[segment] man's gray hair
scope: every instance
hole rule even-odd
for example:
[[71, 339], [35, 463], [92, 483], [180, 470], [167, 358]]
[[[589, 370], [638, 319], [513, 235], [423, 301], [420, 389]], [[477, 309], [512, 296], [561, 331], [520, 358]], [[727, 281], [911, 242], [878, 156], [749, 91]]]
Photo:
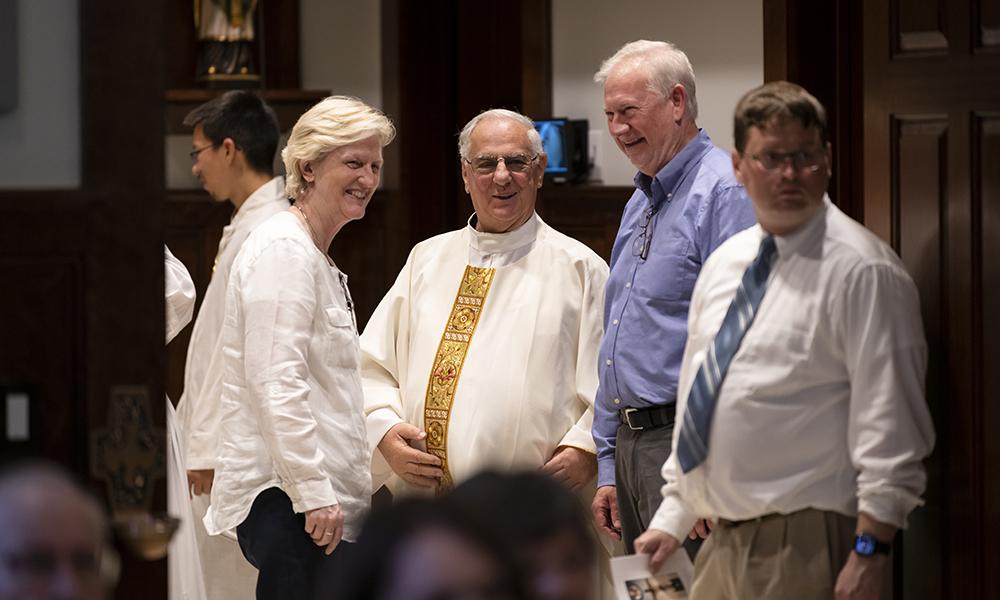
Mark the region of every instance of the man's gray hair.
[[665, 95], [669, 95], [672, 88], [679, 83], [685, 88], [687, 112], [693, 120], [697, 118], [698, 111], [697, 107], [695, 77], [691, 64], [685, 53], [670, 42], [638, 40], [626, 44], [612, 56], [604, 61], [594, 77], [594, 81], [603, 85], [612, 73], [622, 65], [640, 69], [647, 74], [650, 91]]
[[514, 121], [525, 127], [532, 152], [536, 154], [543, 154], [543, 148], [540, 135], [534, 126], [534, 122], [529, 118], [519, 113], [504, 109], [492, 109], [483, 112], [470, 120], [463, 128], [459, 135], [459, 140], [458, 144], [460, 157], [467, 160], [471, 159], [469, 153], [471, 143], [470, 139], [473, 131], [480, 122], [486, 119], [505, 119]]

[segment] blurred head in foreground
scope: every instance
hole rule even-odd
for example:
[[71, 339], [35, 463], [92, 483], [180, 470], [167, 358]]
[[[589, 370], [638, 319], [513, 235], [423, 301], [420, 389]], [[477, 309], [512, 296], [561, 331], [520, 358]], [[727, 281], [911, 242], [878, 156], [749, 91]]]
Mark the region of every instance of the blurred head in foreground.
[[506, 547], [493, 534], [463, 512], [441, 500], [405, 499], [371, 515], [355, 547], [327, 588], [321, 584], [316, 597], [343, 600], [517, 600], [528, 598], [522, 586], [522, 576]]
[[106, 539], [106, 521], [101, 507], [61, 469], [46, 463], [36, 462], [16, 465], [4, 469], [0, 476], [0, 548], [0, 600], [73, 599], [89, 600], [104, 598], [106, 591], [100, 568], [102, 553]]
[[589, 600], [595, 597], [597, 585], [595, 548], [587, 513], [578, 497], [548, 476], [537, 472], [507, 474], [484, 472], [466, 481], [455, 488], [448, 500], [463, 510], [473, 514], [511, 546], [526, 576], [530, 592], [540, 600]]

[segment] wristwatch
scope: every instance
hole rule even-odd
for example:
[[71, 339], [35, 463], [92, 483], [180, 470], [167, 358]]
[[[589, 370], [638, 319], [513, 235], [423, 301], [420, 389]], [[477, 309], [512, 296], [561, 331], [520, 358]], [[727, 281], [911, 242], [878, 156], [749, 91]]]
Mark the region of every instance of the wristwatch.
[[882, 554], [889, 555], [891, 548], [891, 543], [881, 542], [873, 535], [866, 533], [858, 533], [855, 538], [854, 551], [861, 556], [868, 557], [878, 554]]

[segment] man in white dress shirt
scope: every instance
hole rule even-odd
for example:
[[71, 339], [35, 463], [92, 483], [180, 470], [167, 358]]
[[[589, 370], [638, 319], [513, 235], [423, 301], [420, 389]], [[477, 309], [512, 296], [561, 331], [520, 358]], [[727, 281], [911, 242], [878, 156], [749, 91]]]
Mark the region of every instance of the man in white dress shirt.
[[208, 597], [213, 599], [248, 598], [253, 596], [256, 572], [243, 557], [236, 542], [230, 538], [208, 536], [201, 522], [207, 509], [219, 448], [221, 383], [223, 364], [221, 336], [227, 283], [233, 262], [248, 235], [263, 221], [289, 207], [283, 177], [273, 175], [273, 163], [279, 137], [278, 123], [273, 111], [258, 95], [245, 91], [231, 91], [196, 108], [185, 119], [185, 125], [193, 127], [192, 171], [216, 202], [230, 202], [236, 210], [231, 222], [223, 231], [212, 276], [196, 319], [186, 358], [184, 390], [178, 405], [188, 480], [193, 496], [191, 501]]
[[717, 522], [696, 560], [692, 598], [878, 598], [883, 588], [893, 536], [921, 500], [926, 478], [921, 462], [933, 449], [934, 431], [922, 392], [927, 353], [921, 324], [917, 289], [892, 249], [833, 205], [825, 192], [832, 170], [824, 107], [799, 85], [776, 81], [747, 92], [736, 107], [733, 163], [738, 178], [749, 192], [759, 224], [727, 240], [707, 261], [696, 284], [689, 315], [689, 335], [681, 370], [678, 415], [684, 417], [674, 435], [672, 453], [663, 468], [664, 499], [649, 528], [636, 542], [637, 551], [650, 554], [653, 569], [674, 552], [699, 517]]
[[466, 228], [434, 237], [415, 246], [392, 288], [374, 312], [361, 338], [368, 433], [373, 450], [373, 488], [385, 483], [394, 494], [433, 489], [443, 491], [486, 467], [502, 470], [542, 468], [572, 489], [591, 484], [596, 474], [595, 449], [590, 432], [596, 377], [596, 352], [602, 332], [603, 289], [608, 265], [586, 246], [548, 227], [533, 210], [547, 159], [531, 120], [514, 112], [496, 109], [480, 114], [466, 125], [459, 137], [462, 177], [476, 211]]

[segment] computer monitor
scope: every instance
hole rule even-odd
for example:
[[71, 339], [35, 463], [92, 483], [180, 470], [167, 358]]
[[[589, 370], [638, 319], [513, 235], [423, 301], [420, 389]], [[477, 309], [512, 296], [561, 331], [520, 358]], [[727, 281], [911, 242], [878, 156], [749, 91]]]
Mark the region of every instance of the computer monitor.
[[563, 117], [558, 119], [536, 120], [534, 125], [541, 137], [543, 148], [548, 157], [548, 161], [545, 171], [547, 175], [558, 174], [564, 174], [568, 172], [566, 148], [567, 147], [566, 130], [569, 121]]
[[545, 179], [555, 184], [584, 182], [589, 174], [588, 145], [587, 141], [588, 125], [587, 120], [571, 120], [566, 118], [536, 119], [535, 126], [541, 136], [543, 148], [549, 159], [545, 171]]

